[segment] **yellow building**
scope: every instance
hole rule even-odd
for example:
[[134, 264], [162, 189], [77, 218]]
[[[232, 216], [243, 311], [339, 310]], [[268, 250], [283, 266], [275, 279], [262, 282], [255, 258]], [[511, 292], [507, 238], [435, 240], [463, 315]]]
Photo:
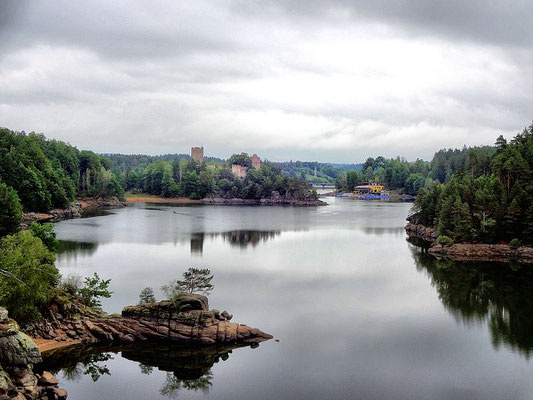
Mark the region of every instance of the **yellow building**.
[[354, 193], [357, 194], [381, 194], [381, 193], [384, 189], [384, 185], [374, 184], [367, 184], [369, 185], [364, 185], [356, 186], [354, 189]]

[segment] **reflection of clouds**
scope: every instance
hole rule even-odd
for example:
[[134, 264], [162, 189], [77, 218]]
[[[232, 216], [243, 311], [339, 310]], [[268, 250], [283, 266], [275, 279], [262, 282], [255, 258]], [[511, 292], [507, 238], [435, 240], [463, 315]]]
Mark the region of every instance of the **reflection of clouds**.
[[418, 270], [423, 271], [427, 274], [436, 290], [442, 303], [446, 309], [457, 321], [461, 321], [467, 325], [477, 325], [481, 323], [488, 323], [488, 327], [491, 334], [493, 345], [496, 349], [503, 345], [517, 350], [528, 359], [533, 352], [533, 271], [526, 265], [507, 263], [473, 262], [455, 262], [451, 260], [438, 259], [429, 254], [424, 249], [410, 246]]

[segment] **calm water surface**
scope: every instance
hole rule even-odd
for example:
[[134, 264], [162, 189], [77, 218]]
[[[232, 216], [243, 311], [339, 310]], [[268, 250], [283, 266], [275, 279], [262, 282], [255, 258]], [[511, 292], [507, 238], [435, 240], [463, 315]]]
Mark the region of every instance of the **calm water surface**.
[[213, 272], [215, 289], [209, 299], [210, 307], [233, 312], [235, 321], [263, 329], [280, 340], [263, 343], [257, 348], [226, 348], [195, 350], [172, 347], [72, 351], [47, 361], [46, 367], [56, 370], [71, 399], [157, 399], [161, 398], [282, 399], [533, 399], [533, 368], [529, 359], [533, 345], [533, 278], [528, 269], [518, 265], [462, 264], [439, 262], [407, 242], [403, 228], [410, 204], [378, 203], [328, 198], [329, 206], [314, 208], [138, 205], [114, 211], [109, 215], [61, 222], [56, 225], [57, 236], [64, 242], [57, 263], [63, 275], [74, 273], [87, 276], [94, 272], [111, 280], [114, 296], [102, 303], [110, 314], [138, 301], [139, 291], [150, 285], [161, 299], [160, 286], [180, 276], [189, 266], [208, 267]]

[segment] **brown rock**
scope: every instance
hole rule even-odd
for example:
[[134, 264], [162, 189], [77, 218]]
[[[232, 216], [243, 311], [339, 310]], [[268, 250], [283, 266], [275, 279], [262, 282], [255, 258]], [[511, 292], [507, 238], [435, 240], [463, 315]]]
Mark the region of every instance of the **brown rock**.
[[54, 386], [58, 384], [58, 382], [57, 378], [53, 376], [50, 372], [46, 371], [44, 371], [42, 375], [39, 379], [39, 384], [43, 386]]
[[57, 396], [58, 400], [63, 400], [67, 399], [68, 394], [66, 390], [61, 388], [55, 388], [54, 390], [54, 394]]

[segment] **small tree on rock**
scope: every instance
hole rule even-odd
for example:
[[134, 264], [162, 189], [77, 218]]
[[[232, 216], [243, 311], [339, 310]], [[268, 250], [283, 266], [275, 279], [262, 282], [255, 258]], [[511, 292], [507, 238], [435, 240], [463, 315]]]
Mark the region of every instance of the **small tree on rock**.
[[146, 287], [140, 292], [139, 297], [139, 305], [147, 304], [151, 303], [155, 303], [156, 301], [153, 290], [151, 287]]
[[162, 289], [169, 299], [174, 299], [181, 293], [200, 293], [208, 296], [214, 287], [211, 283], [213, 276], [211, 274], [209, 269], [190, 268], [185, 272], [183, 274], [183, 280], [178, 280], [162, 287]]

